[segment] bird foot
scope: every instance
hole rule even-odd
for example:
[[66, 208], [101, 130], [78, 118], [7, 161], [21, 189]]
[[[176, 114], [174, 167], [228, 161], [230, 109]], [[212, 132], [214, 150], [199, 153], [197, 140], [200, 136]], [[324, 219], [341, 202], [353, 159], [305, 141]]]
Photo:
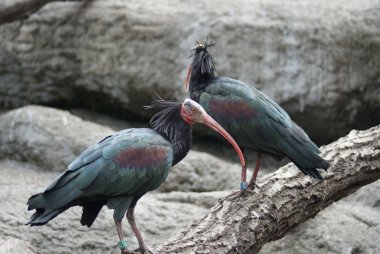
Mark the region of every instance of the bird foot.
[[127, 249], [123, 249], [122, 251], [121, 249], [121, 254], [136, 254], [132, 251], [128, 251]]
[[224, 202], [225, 200], [232, 201], [244, 196], [246, 192], [253, 193], [250, 189], [242, 189], [238, 191], [235, 191], [225, 197], [219, 199], [218, 201], [220, 204]]
[[133, 251], [133, 253], [137, 253], [148, 254], [157, 254], [157, 252], [155, 252], [155, 250], [149, 247], [146, 247], [146, 249], [138, 248]]
[[248, 185], [247, 189], [252, 190], [256, 189], [254, 188], [260, 189], [260, 187], [255, 183], [257, 182], [250, 182]]

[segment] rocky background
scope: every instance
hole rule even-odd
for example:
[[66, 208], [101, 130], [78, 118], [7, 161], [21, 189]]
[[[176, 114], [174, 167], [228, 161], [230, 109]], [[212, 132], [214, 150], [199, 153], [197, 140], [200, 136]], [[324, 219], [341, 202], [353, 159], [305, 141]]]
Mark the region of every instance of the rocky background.
[[[26, 211], [27, 197], [41, 190], [77, 155], [86, 147], [112, 132], [125, 128], [146, 126], [152, 112], [143, 110], [142, 105], [148, 105], [155, 90], [164, 98], [184, 98], [186, 94], [183, 85], [190, 60], [188, 56], [195, 40], [204, 40], [207, 36], [217, 44], [211, 49], [217, 63], [218, 74], [239, 78], [266, 93], [286, 109], [294, 120], [305, 129], [318, 144], [326, 144], [346, 134], [352, 129], [365, 129], [380, 123], [380, 1], [338, 0], [313, 1], [309, 0], [275, 1], [243, 0], [230, 1], [118, 0], [101, 1], [56, 1], [48, 3], [27, 17], [0, 25], [0, 198], [2, 206], [0, 213], [0, 253], [118, 253], [116, 246], [117, 238], [111, 211], [104, 209], [90, 230], [79, 225], [80, 208], [70, 210], [44, 227], [30, 228], [24, 225], [31, 213]], [[233, 151], [212, 139], [195, 138], [193, 151], [173, 169], [165, 184], [156, 191], [145, 196], [136, 209], [136, 218], [148, 243], [153, 246], [159, 244], [204, 216], [217, 199], [238, 186], [240, 169]], [[380, 182], [375, 182], [323, 211], [315, 218], [296, 228], [281, 240], [266, 245], [260, 253], [380, 253]], [[135, 248], [137, 244], [127, 225], [124, 226], [130, 245]], [[276, 167], [269, 158], [265, 160], [269, 165], [260, 173], [259, 177]], [[0, 10], [14, 2], [4, 0], [0, 5]], [[249, 153], [251, 163], [255, 157]]]

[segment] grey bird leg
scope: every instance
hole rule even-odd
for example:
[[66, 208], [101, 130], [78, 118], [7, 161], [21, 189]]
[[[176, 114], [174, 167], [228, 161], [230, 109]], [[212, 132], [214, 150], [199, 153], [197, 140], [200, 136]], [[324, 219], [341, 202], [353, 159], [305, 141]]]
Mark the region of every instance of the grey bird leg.
[[[227, 200], [231, 201], [241, 197], [248, 191], [250, 192], [249, 188], [247, 189], [242, 189], [242, 187], [239, 191], [235, 191], [225, 197], [218, 200], [220, 204], [221, 203], [225, 200]], [[241, 182], [244, 183], [246, 182], [247, 168], [247, 158], [245, 153], [243, 150], [244, 160], [246, 161], [246, 165], [242, 168], [241, 177]]]
[[[116, 228], [118, 233], [119, 239], [120, 241], [124, 240], [122, 225], [122, 220], [116, 220], [115, 218], [114, 222], [115, 220]], [[122, 250], [121, 249], [121, 254], [128, 253], [126, 249]]]
[[258, 172], [260, 168], [260, 164], [262, 156], [259, 151], [258, 153], [257, 151], [257, 158], [254, 171], [252, 175], [249, 183], [248, 186], [249, 189], [254, 189], [256, 186], [256, 180], [258, 173]]
[[155, 252], [147, 247], [139, 230], [137, 227], [135, 220], [134, 211], [134, 207], [130, 207], [127, 212], [126, 217], [136, 238], [137, 238], [140, 247], [138, 250], [145, 254], [154, 254]]

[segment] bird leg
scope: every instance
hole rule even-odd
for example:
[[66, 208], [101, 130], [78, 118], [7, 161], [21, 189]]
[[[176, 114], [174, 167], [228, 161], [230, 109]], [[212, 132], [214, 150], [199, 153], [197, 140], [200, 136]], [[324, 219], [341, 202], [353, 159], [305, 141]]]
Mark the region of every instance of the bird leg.
[[128, 253], [127, 250], [126, 241], [124, 239], [122, 225], [122, 220], [117, 220], [115, 219], [116, 228], [118, 233], [119, 239], [120, 240], [118, 245], [120, 250], [121, 250], [121, 254]]
[[260, 166], [261, 158], [262, 156], [260, 152], [257, 152], [257, 158], [254, 171], [252, 175], [249, 183], [248, 186], [249, 189], [253, 189], [257, 186], [256, 184], [256, 180]]
[[140, 248], [134, 251], [139, 251], [145, 254], [154, 254], [155, 252], [147, 247], [139, 230], [137, 227], [135, 220], [134, 211], [134, 207], [130, 207], [127, 212], [126, 217], [136, 238], [137, 238]]
[[246, 190], [240, 189], [239, 191], [235, 191], [228, 195], [223, 198], [218, 199], [219, 203], [221, 203], [225, 200], [227, 200], [232, 201], [241, 197], [245, 195]]
[[[222, 203], [224, 200], [228, 200], [231, 201], [241, 197], [246, 193], [247, 189], [246, 177], [247, 173], [247, 164], [242, 167], [241, 176], [240, 190], [239, 191], [235, 191], [225, 197], [218, 200], [220, 202], [218, 203]], [[246, 161], [247, 161], [245, 153], [243, 152], [245, 162]]]

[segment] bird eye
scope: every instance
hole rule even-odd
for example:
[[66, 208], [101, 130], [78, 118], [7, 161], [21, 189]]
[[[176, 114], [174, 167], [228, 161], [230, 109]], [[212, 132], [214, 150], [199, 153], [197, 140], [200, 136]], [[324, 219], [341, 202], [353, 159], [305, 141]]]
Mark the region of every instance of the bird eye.
[[194, 112], [196, 112], [196, 109], [194, 108], [191, 110]]

